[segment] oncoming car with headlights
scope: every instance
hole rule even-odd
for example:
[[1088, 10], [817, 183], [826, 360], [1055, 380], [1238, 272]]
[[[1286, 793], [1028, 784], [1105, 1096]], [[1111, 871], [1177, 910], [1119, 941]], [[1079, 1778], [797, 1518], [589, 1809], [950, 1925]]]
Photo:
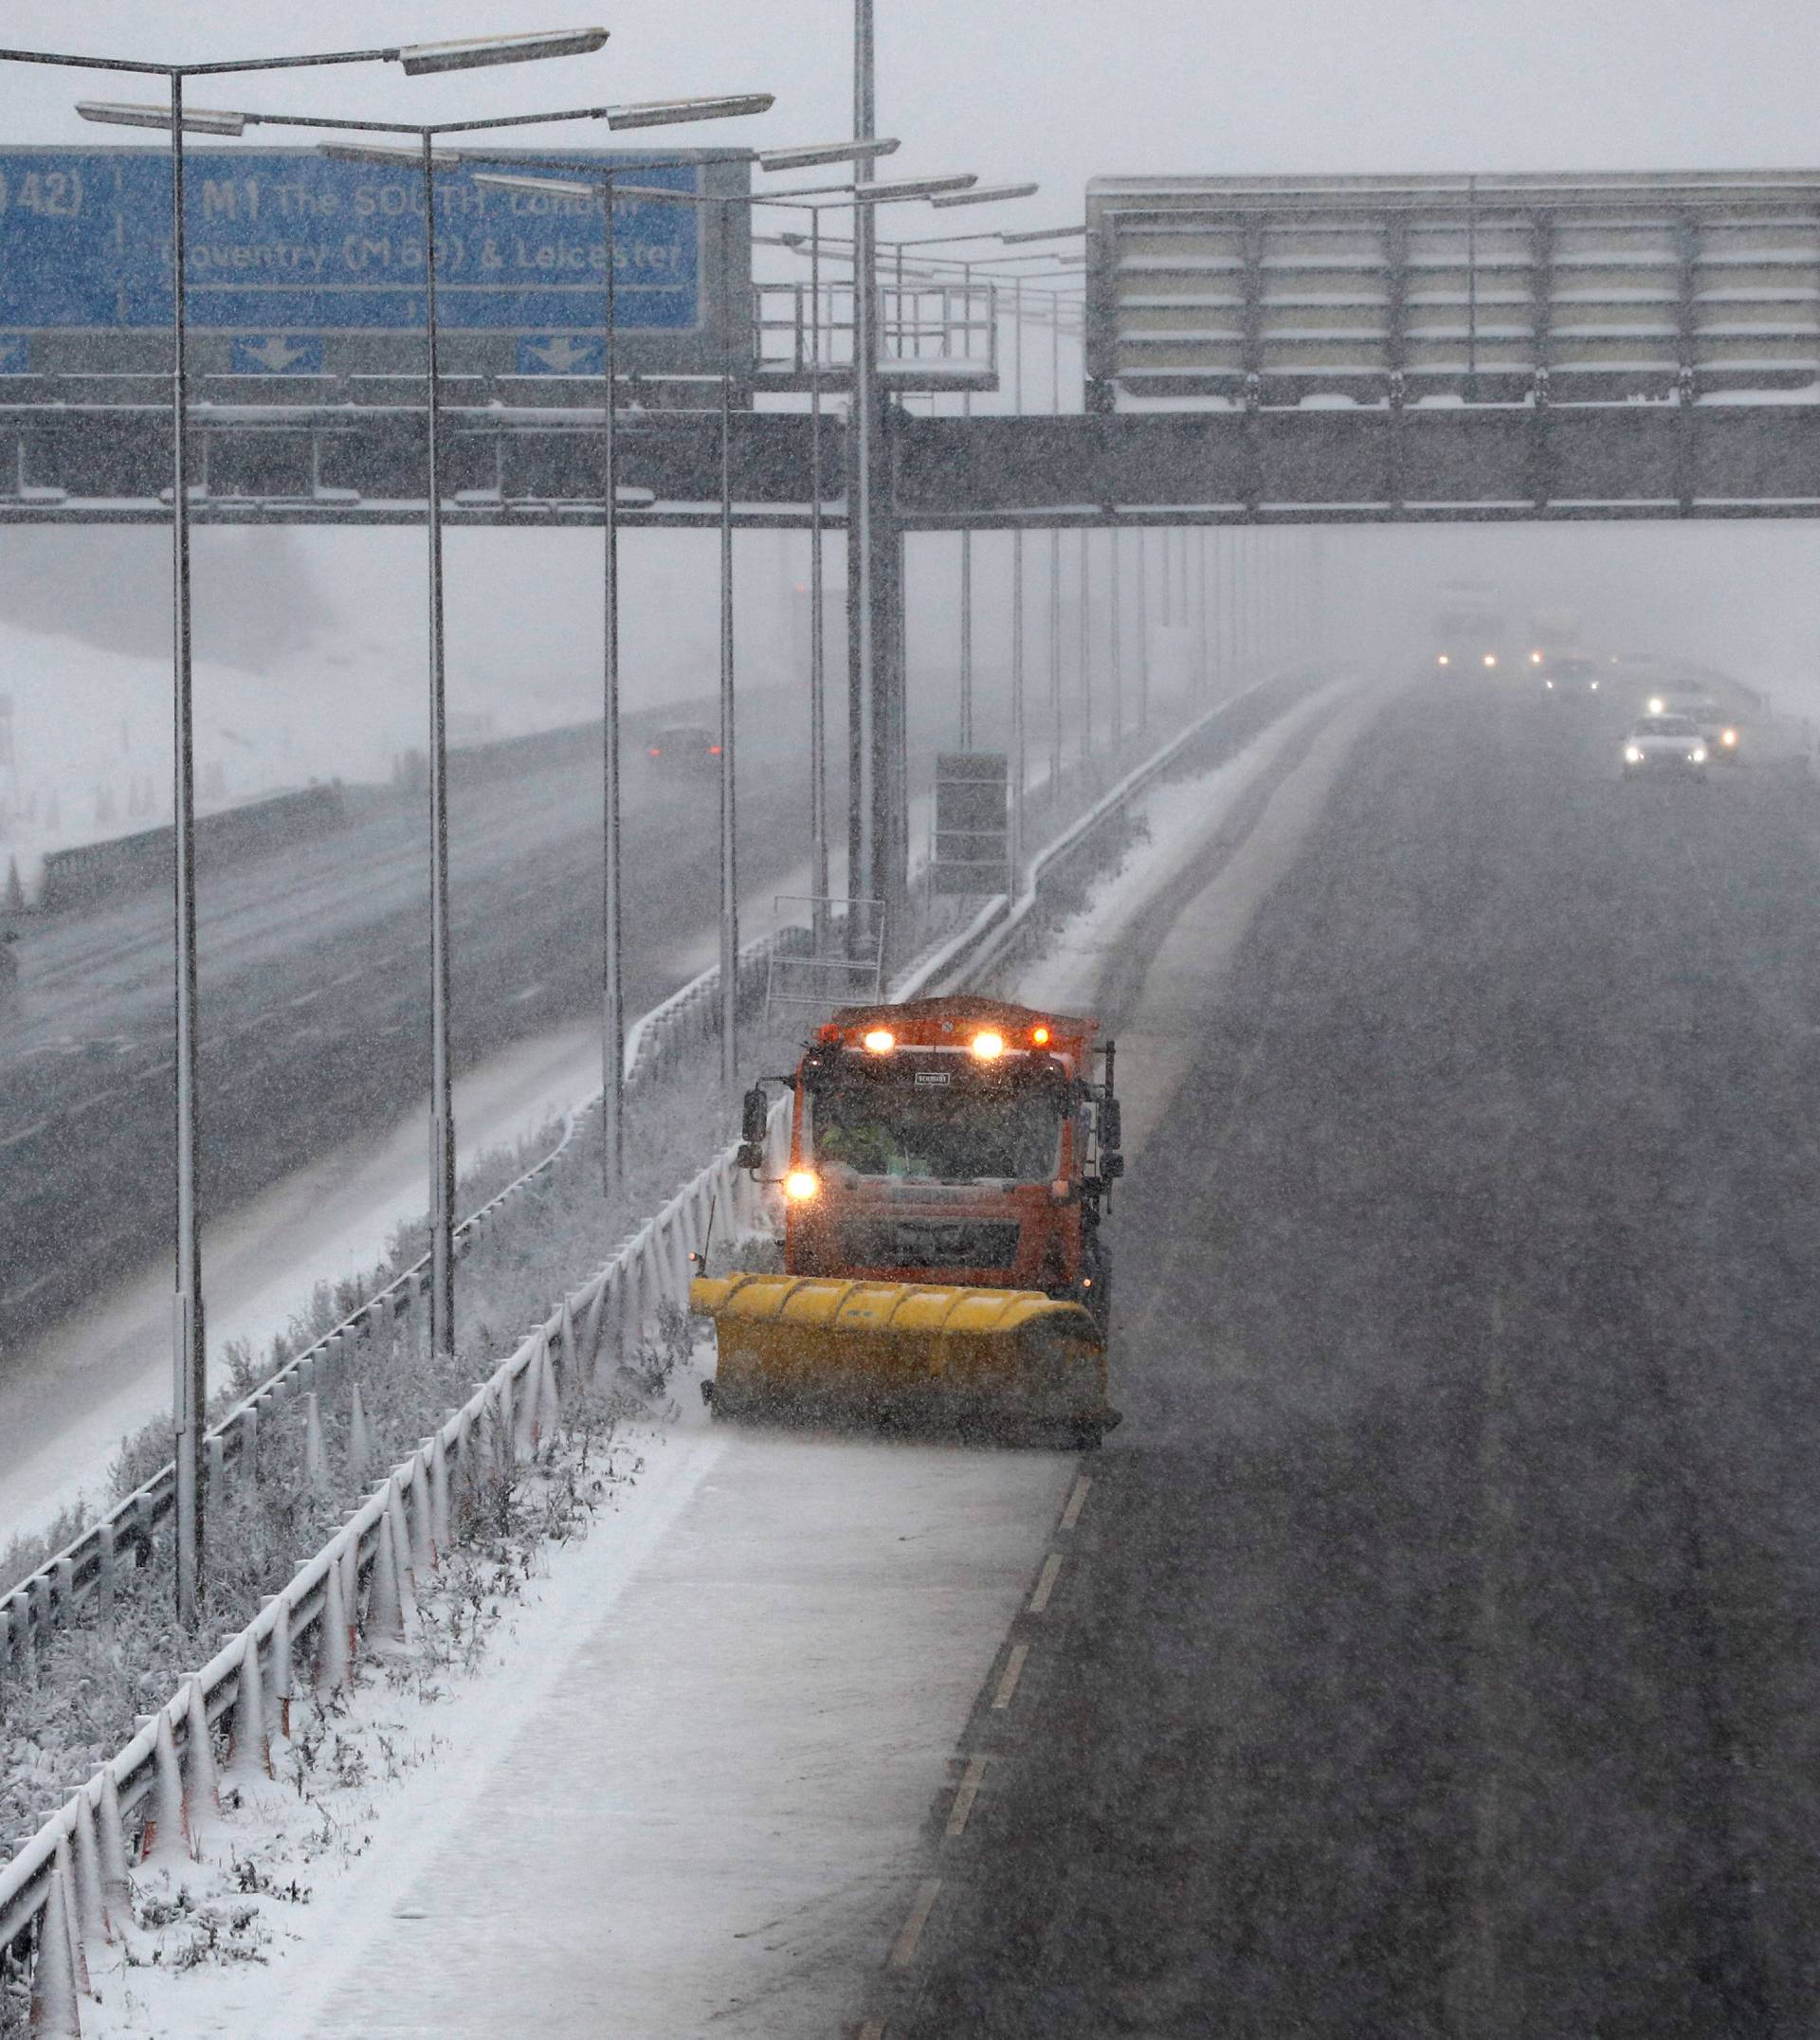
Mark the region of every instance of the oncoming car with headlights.
[[1649, 716], [1682, 716], [1693, 720], [1699, 728], [1712, 762], [1738, 763], [1741, 753], [1739, 726], [1705, 690], [1690, 688], [1660, 688], [1649, 695], [1646, 706]]
[[1659, 775], [1700, 776], [1708, 762], [1709, 751], [1698, 722], [1684, 715], [1648, 715], [1639, 720], [1625, 738], [1621, 753], [1621, 772], [1626, 778]]

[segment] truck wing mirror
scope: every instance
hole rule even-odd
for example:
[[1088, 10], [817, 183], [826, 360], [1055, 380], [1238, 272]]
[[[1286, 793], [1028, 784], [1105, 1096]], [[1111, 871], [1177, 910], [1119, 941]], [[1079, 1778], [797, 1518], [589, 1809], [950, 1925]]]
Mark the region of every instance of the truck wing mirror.
[[749, 1089], [744, 1096], [742, 1115], [742, 1143], [747, 1146], [756, 1145], [762, 1148], [767, 1137], [769, 1121], [769, 1100], [763, 1085], [759, 1084]]
[[1124, 1158], [1120, 1153], [1114, 1151], [1102, 1152], [1101, 1162], [1101, 1172], [1102, 1179], [1109, 1182], [1120, 1179], [1124, 1174]]
[[1103, 1104], [1101, 1122], [1101, 1140], [1104, 1150], [1117, 1150], [1122, 1146], [1122, 1118], [1120, 1102], [1116, 1099], [1107, 1099]]

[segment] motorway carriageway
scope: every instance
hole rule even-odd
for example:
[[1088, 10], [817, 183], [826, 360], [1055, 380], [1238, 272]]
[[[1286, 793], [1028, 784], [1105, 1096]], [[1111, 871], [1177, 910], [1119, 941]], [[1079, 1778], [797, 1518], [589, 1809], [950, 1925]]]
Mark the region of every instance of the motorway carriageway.
[[[445, 1753], [375, 1812], [369, 1852], [316, 1892], [272, 1968], [172, 1982], [157, 2001], [186, 2018], [182, 2031], [474, 2034], [803, 2035], [860, 2031], [878, 1991], [919, 1976], [923, 1937], [949, 1926], [941, 1857], [1001, 1795], [992, 1754], [1026, 1711], [1025, 1677], [1046, 1682], [1054, 1601], [1099, 1511], [1101, 1456], [797, 1435], [710, 1426], [688, 1375], [672, 1384], [682, 1413], [646, 1453], [644, 1471], [585, 1539], [553, 1556], [549, 1582], [514, 1621], [503, 1668], [438, 1710]], [[1203, 887], [1217, 869], [1226, 927], [1219, 966], [1320, 814], [1327, 790], [1384, 694], [1343, 685], [1293, 706], [1184, 800], [1174, 790], [1150, 883]], [[1129, 1066], [1127, 1128], [1137, 1179], [1159, 1139], [1166, 1092]], [[1189, 861], [1173, 834], [1184, 808], [1196, 811], [1199, 857]], [[1054, 964], [1040, 967], [1046, 992], [1091, 992]], [[1124, 1017], [1140, 1021], [1145, 998], [1130, 989]]]

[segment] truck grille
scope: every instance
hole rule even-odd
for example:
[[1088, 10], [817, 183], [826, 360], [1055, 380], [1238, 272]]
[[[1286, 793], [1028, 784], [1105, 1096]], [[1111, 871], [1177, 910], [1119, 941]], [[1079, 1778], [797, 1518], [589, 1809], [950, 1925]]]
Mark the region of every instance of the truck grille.
[[835, 1259], [844, 1266], [919, 1268], [957, 1267], [1004, 1269], [1014, 1265], [1021, 1228], [1015, 1222], [907, 1218], [845, 1223], [836, 1229], [832, 1245]]

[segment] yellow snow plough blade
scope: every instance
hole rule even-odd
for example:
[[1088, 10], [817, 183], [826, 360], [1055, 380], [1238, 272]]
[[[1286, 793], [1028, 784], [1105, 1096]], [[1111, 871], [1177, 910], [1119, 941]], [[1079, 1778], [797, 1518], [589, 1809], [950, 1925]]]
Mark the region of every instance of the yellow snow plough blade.
[[696, 1278], [691, 1286], [691, 1311], [715, 1322], [719, 1359], [712, 1398], [717, 1414], [786, 1416], [803, 1420], [887, 1417], [925, 1423], [962, 1423], [1097, 1435], [1119, 1420], [1107, 1406], [1104, 1340], [1099, 1325], [1082, 1304], [1027, 1291], [735, 1272], [724, 1278]]

